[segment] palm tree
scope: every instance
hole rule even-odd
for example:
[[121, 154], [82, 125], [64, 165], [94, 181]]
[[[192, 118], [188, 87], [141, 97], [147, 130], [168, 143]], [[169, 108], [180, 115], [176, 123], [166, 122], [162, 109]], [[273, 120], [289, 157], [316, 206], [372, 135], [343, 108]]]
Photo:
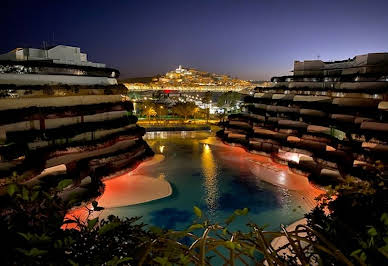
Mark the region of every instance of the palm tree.
[[177, 115], [184, 118], [186, 121], [189, 116], [193, 116], [196, 111], [197, 106], [193, 103], [191, 102], [187, 102], [185, 103], [177, 103], [173, 108], [173, 112]]
[[156, 105], [158, 106], [154, 106], [156, 107], [156, 111], [159, 117], [158, 121], [162, 121], [162, 115], [164, 115], [168, 114], [168, 107], [167, 107], [163, 105]]
[[196, 119], [196, 115], [200, 110], [200, 108], [199, 107], [195, 107], [193, 111], [193, 118]]
[[157, 113], [153, 107], [149, 106], [145, 108], [145, 113], [147, 117], [147, 118], [149, 121], [151, 116], [154, 117], [158, 114]]
[[207, 91], [202, 98], [202, 102], [205, 104], [209, 104], [211, 102], [212, 96], [211, 92], [209, 91]]
[[127, 96], [129, 97], [131, 101], [137, 101], [141, 99], [140, 95], [139, 94], [139, 93], [132, 91], [133, 92], [128, 92]]
[[212, 98], [212, 93], [209, 91], [207, 91], [202, 98], [202, 102], [207, 106], [206, 111], [206, 122], [208, 125], [209, 116], [210, 118], [210, 109], [209, 104], [213, 101], [211, 100]]
[[240, 94], [236, 92], [233, 92], [229, 91], [231, 92], [226, 92], [221, 95], [218, 99], [217, 101], [217, 105], [219, 108], [223, 108], [225, 113], [227, 108], [233, 107], [236, 105], [237, 101], [241, 99], [241, 94]]
[[224, 123], [224, 120], [227, 116], [225, 112], [221, 113], [218, 113], [217, 116], [220, 120], [221, 123]]

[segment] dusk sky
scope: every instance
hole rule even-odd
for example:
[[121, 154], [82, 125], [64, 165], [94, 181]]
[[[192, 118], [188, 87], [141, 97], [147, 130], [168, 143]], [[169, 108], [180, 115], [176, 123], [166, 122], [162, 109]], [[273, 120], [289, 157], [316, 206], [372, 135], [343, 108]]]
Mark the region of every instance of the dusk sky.
[[4, 53], [15, 48], [24, 46], [41, 47], [43, 40], [52, 44], [62, 44], [78, 46], [87, 53], [91, 61], [102, 62], [119, 69], [123, 77], [149, 76], [175, 69], [179, 64], [211, 72], [228, 74], [246, 79], [264, 80], [276, 75], [288, 75], [292, 69], [294, 60], [316, 59], [319, 55], [321, 60], [339, 60], [370, 52], [388, 52], [388, 0], [327, 0], [323, 1], [275, 0], [254, 1], [242, 0], [228, 0], [134, 1], [79, 1], [1, 1], [1, 11], [0, 22], [2, 33], [0, 52]]

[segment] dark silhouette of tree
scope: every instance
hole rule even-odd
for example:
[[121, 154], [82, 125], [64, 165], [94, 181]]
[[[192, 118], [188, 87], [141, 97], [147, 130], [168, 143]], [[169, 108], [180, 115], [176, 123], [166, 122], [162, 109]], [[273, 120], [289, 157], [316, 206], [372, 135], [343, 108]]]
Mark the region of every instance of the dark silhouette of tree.
[[202, 102], [206, 104], [209, 104], [212, 98], [212, 95], [210, 91], [207, 91], [202, 98]]
[[236, 92], [229, 91], [224, 93], [218, 98], [217, 102], [217, 106], [221, 108], [223, 108], [226, 106], [232, 106], [236, 105], [237, 101], [241, 99], [241, 94], [240, 94]]
[[192, 117], [196, 111], [197, 106], [193, 103], [192, 102], [188, 102], [186, 103], [177, 103], [172, 109], [173, 113], [180, 117], [182, 117], [186, 120], [188, 117]]

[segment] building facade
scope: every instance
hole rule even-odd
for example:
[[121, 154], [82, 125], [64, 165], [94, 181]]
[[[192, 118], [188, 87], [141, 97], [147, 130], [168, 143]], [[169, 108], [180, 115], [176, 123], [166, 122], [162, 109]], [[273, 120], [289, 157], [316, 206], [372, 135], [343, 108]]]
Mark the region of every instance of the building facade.
[[87, 60], [87, 54], [81, 52], [80, 48], [62, 45], [58, 45], [47, 49], [27, 48], [17, 48], [7, 53], [0, 55], [0, 84], [29, 85], [67, 84], [72, 85], [112, 85], [117, 84], [116, 78], [121, 74], [117, 69], [107, 68], [105, 64], [91, 62]]
[[327, 62], [319, 60], [294, 61], [294, 66], [293, 75], [288, 76], [274, 77], [270, 80], [274, 82], [273, 86], [277, 86], [298, 87], [303, 86], [317, 88], [338, 88], [361, 89], [371, 87], [382, 86], [388, 79], [388, 53], [369, 53], [362, 55], [358, 55], [351, 59]]
[[240, 145], [252, 152], [270, 156], [277, 162], [288, 165], [291, 170], [304, 173], [319, 184], [329, 184], [333, 182], [343, 183], [348, 174], [363, 179], [373, 175], [382, 167], [388, 169], [388, 95], [387, 64], [387, 53], [360, 55], [352, 59], [339, 62], [323, 62], [318, 60], [299, 62], [295, 62], [294, 76], [280, 77], [274, 78], [272, 86], [256, 88], [253, 94], [245, 98], [245, 113], [231, 115], [224, 127], [218, 134], [224, 141], [236, 145]]
[[326, 62], [320, 60], [316, 60], [294, 61], [294, 76], [340, 76], [358, 74], [367, 74], [378, 75], [388, 73], [388, 53], [370, 53], [362, 55], [358, 55], [351, 59], [344, 60], [340, 61]]

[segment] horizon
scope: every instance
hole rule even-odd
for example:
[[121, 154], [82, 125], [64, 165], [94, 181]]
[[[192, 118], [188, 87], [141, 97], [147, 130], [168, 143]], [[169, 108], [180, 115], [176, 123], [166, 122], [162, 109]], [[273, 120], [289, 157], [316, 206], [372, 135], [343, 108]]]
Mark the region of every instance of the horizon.
[[[154, 76], [165, 73], [179, 64], [214, 73], [224, 74], [246, 80], [268, 80], [273, 76], [288, 75], [292, 69], [294, 60], [300, 61], [318, 59], [325, 61], [343, 60], [361, 54], [387, 51], [388, 36], [385, 31], [388, 26], [388, 17], [384, 14], [388, 7], [388, 3], [380, 0], [366, 1], [355, 0], [331, 1], [300, 1], [296, 2], [284, 1], [249, 1], [237, 3], [233, 1], [190, 1], [183, 3], [179, 1], [170, 1], [166, 3], [157, 1], [133, 2], [119, 2], [109, 6], [103, 1], [68, 2], [64, 4], [41, 1], [37, 3], [4, 1], [4, 14], [0, 19], [7, 36], [0, 46], [0, 53], [5, 53], [17, 47], [24, 46], [40, 47], [43, 41], [52, 44], [75, 45], [87, 53], [91, 61], [105, 63], [109, 66], [120, 70], [122, 79], [136, 77]], [[18, 14], [18, 19], [14, 19], [14, 14]]]

